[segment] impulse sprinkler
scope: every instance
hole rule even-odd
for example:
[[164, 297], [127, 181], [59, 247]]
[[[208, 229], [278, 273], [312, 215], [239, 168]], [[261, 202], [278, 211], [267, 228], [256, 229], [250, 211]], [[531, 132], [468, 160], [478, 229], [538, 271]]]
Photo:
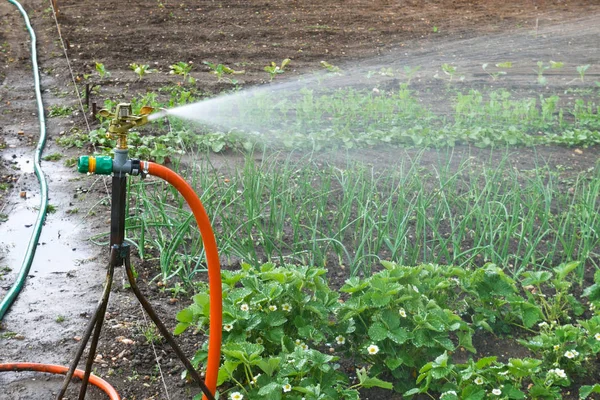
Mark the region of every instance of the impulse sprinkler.
[[[111, 118], [107, 136], [117, 139], [117, 145], [114, 151], [114, 159], [108, 156], [81, 156], [78, 163], [78, 172], [112, 175], [112, 193], [110, 243], [110, 259], [103, 294], [91, 319], [56, 400], [62, 399], [88, 342], [92, 338], [79, 394], [79, 400], [84, 399], [109, 298], [115, 267], [124, 265], [131, 288], [143, 307], [184, 365], [190, 375], [202, 389], [204, 400], [214, 400], [218, 370], [220, 361], [222, 302], [222, 294], [219, 260], [215, 237], [208, 217], [198, 197], [189, 184], [174, 172], [158, 164], [129, 158], [127, 138], [130, 129], [141, 126], [149, 122], [148, 116], [154, 110], [150, 107], [143, 107], [138, 115], [133, 114], [131, 104], [123, 103], [117, 105], [115, 113], [103, 109], [98, 113], [102, 116]], [[125, 213], [127, 201], [127, 175], [140, 175], [144, 177], [149, 174], [162, 178], [174, 186], [183, 196], [188, 203], [198, 223], [205, 249], [209, 279], [210, 297], [210, 320], [208, 357], [205, 382], [199, 375], [177, 344], [169, 331], [158, 317], [137, 286], [130, 262], [130, 246], [125, 241]]]

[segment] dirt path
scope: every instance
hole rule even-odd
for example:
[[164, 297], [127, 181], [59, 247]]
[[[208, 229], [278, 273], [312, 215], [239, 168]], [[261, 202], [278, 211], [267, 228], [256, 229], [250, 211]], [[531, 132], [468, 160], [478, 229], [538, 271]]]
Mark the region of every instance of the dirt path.
[[[379, 1], [355, 0], [343, 2], [309, 0], [294, 2], [249, 3], [244, 1], [211, 2], [171, 1], [156, 2], [107, 0], [101, 3], [74, 0], [58, 2], [62, 13], [59, 19], [76, 76], [94, 72], [95, 61], [103, 62], [112, 73], [112, 79], [104, 81], [95, 100], [101, 103], [105, 98], [133, 94], [175, 83], [177, 79], [167, 75], [169, 65], [179, 61], [192, 61], [197, 66], [193, 74], [202, 90], [217, 91], [231, 86], [220, 83], [201, 66], [203, 61], [224, 63], [248, 72], [239, 78], [241, 85], [261, 84], [269, 79], [262, 67], [273, 61], [292, 58], [292, 77], [319, 67], [320, 60], [368, 67], [368, 57], [383, 56], [374, 64], [405, 64], [405, 54], [411, 53], [411, 65], [422, 65], [431, 72], [449, 56], [475, 80], [484, 80], [479, 65], [503, 60], [493, 58], [494, 42], [507, 46], [506, 38], [514, 40], [515, 53], [534, 64], [541, 55], [530, 48], [522, 49], [511, 32], [516, 29], [524, 35], [540, 35], [535, 45], [544, 50], [544, 61], [560, 50], [561, 58], [598, 64], [593, 48], [599, 5], [594, 1], [447, 1]], [[49, 214], [26, 287], [2, 322], [0, 333], [0, 362], [21, 360], [67, 364], [99, 296], [104, 278], [105, 248], [91, 245], [86, 239], [107, 229], [108, 204], [105, 200], [109, 187], [103, 178], [80, 176], [63, 164], [66, 158], [78, 156], [82, 151], [60, 149], [52, 140], [74, 127], [85, 130], [82, 116], [74, 113], [64, 118], [48, 118], [49, 142], [44, 154], [65, 153], [62, 161], [42, 163], [49, 180], [50, 202], [57, 212]], [[0, 296], [4, 295], [16, 275], [28, 240], [39, 200], [38, 185], [30, 167], [38, 131], [28, 50], [22, 21], [14, 6], [0, 0], [0, 157], [0, 182], [11, 182], [10, 190], [0, 191], [0, 212], [9, 218], [0, 224]], [[135, 301], [121, 283], [119, 274], [100, 351], [104, 358], [96, 367], [128, 399], [166, 398], [154, 364], [154, 353], [145, 340], [148, 328]], [[68, 105], [77, 108], [76, 98], [48, 4], [31, 1], [21, 2], [31, 16], [38, 38], [45, 106]], [[58, 379], [35, 378], [29, 374], [0, 374], [0, 399], [49, 399], [60, 384]], [[196, 391], [179, 380], [180, 368], [164, 344], [157, 349], [172, 398], [188, 398]], [[167, 302], [169, 297], [152, 284], [144, 287], [170, 325], [180, 305]], [[127, 65], [133, 62], [147, 63], [161, 71], [139, 83]], [[553, 23], [576, 19], [581, 22], [568, 32], [556, 36]], [[598, 149], [588, 150], [580, 168], [593, 165]], [[552, 158], [573, 157], [572, 150], [547, 151]], [[194, 352], [198, 338], [182, 337], [186, 350]], [[132, 338], [137, 342], [132, 347], [116, 340], [117, 336]], [[152, 278], [152, 270], [141, 271], [140, 280]], [[514, 73], [516, 77], [532, 74], [528, 67]], [[476, 37], [493, 33], [495, 42]], [[382, 156], [382, 162], [391, 162], [395, 156]], [[391, 399], [387, 393], [371, 399]]]
[[[93, 219], [82, 218], [91, 205], [78, 188], [89, 189], [90, 181], [75, 175], [73, 169], [64, 166], [64, 159], [74, 156], [73, 152], [65, 152], [49, 140], [44, 155], [56, 153], [66, 154], [59, 162], [44, 161], [42, 166], [48, 178], [49, 192], [49, 204], [57, 210], [48, 214], [37, 248], [35, 257], [23, 291], [2, 321], [0, 336], [0, 362], [19, 361], [64, 364], [68, 362], [90, 314], [94, 308], [104, 277], [103, 261], [99, 256], [99, 251], [87, 241]], [[33, 172], [33, 154], [39, 133], [39, 129], [30, 62], [30, 42], [26, 38], [23, 20], [15, 7], [3, 0], [0, 4], [0, 18], [2, 25], [0, 41], [3, 50], [0, 96], [2, 112], [0, 116], [0, 132], [4, 149], [0, 151], [1, 160], [0, 173], [3, 182], [10, 182], [12, 187], [0, 192], [0, 213], [8, 218], [0, 226], [0, 297], [4, 297], [19, 271], [33, 228], [40, 202], [39, 184]], [[49, 399], [57, 387], [38, 375], [5, 373], [0, 375], [0, 399]], [[57, 96], [64, 83], [62, 75], [51, 74], [42, 72], [42, 86], [45, 106], [62, 103], [66, 100]], [[52, 138], [75, 125], [73, 118], [48, 121], [48, 135]], [[40, 28], [39, 19], [36, 25], [40, 52], [44, 52], [54, 41], [53, 33]], [[57, 58], [53, 68], [63, 67], [61, 58]], [[28, 10], [33, 10], [33, 1], [22, 4]]]

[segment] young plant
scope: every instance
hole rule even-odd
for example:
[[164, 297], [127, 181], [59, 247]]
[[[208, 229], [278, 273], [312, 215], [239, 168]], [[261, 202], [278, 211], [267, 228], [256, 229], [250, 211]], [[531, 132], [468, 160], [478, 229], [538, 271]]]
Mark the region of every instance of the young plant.
[[[226, 75], [237, 75], [244, 74], [246, 70], [241, 70], [237, 71], [223, 64], [217, 64], [206, 61], [202, 63], [206, 65], [211, 69], [210, 73], [216, 76], [218, 82], [224, 79], [223, 76]], [[229, 81], [232, 83], [238, 83], [231, 80]]]
[[146, 74], [152, 73], [157, 71], [153, 69], [150, 69], [149, 65], [145, 64], [130, 63], [130, 67], [138, 76], [138, 80], [141, 81]]
[[378, 75], [388, 77], [394, 77], [394, 71], [391, 67], [387, 68], [383, 67], [378, 71], [368, 71], [367, 76], [367, 78], [371, 78], [373, 76]]
[[[521, 282], [531, 303], [537, 305], [542, 315], [543, 320], [548, 323], [566, 321], [570, 319], [570, 314], [577, 316], [583, 314], [584, 310], [582, 306], [570, 292], [572, 284], [567, 278], [576, 270], [580, 263], [578, 262], [570, 262], [558, 266], [552, 269], [552, 272], [547, 270], [527, 271], [522, 274], [525, 279]], [[546, 295], [542, 290], [548, 286], [553, 292], [552, 296]]]
[[321, 61], [319, 64], [329, 72], [335, 75], [341, 75], [341, 71], [340, 67], [337, 66], [329, 63], [325, 61]]
[[406, 76], [407, 80], [406, 84], [410, 86], [411, 81], [416, 74], [421, 68], [421, 66], [412, 67], [410, 66], [404, 66], [403, 69], [404, 75]]
[[486, 63], [482, 65], [482, 69], [491, 77], [493, 81], [496, 81], [500, 76], [505, 75], [506, 75], [506, 72], [504, 71], [494, 71], [496, 72], [489, 71], [487, 70], [488, 64]]
[[264, 70], [269, 73], [271, 82], [274, 79], [276, 75], [284, 73], [285, 71], [286, 66], [292, 61], [288, 58], [283, 60], [280, 66], [278, 66], [275, 62], [271, 62], [271, 64], [269, 65], [264, 67]]
[[578, 73], [580, 77], [581, 82], [584, 82], [584, 77], [586, 72], [590, 66], [590, 64], [586, 64], [586, 65], [577, 66], [576, 68]]
[[537, 74], [537, 81], [539, 85], [543, 85], [547, 83], [547, 79], [543, 75], [546, 70], [551, 69], [559, 69], [563, 68], [564, 64], [563, 62], [557, 62], [550, 60], [549, 65], [545, 65], [543, 61], [538, 61], [537, 64], [537, 69], [533, 69]]
[[96, 62], [95, 64], [95, 68], [98, 73], [99, 74], [101, 79], [108, 78], [112, 75], [111, 74], [109, 71], [107, 71], [103, 63]]
[[[190, 61], [189, 63], [181, 62], [177, 62], [176, 64], [170, 65], [170, 74], [175, 75], [179, 75], [183, 77], [183, 79], [184, 83], [187, 79], [190, 73], [193, 68], [193, 63]], [[194, 84], [195, 80], [191, 77], [190, 76], [189, 83]]]
[[[447, 63], [443, 63], [441, 67], [444, 74], [448, 76], [448, 83], [451, 83], [457, 71], [457, 67]], [[464, 76], [460, 76], [460, 81], [464, 80]], [[436, 73], [435, 77], [439, 77]]]

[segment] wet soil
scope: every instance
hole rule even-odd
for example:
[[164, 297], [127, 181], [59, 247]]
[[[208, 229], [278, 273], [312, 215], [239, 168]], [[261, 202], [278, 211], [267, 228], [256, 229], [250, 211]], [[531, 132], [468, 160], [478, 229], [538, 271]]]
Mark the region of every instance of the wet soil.
[[[595, 55], [592, 25], [600, 9], [598, 1], [511, 1], [458, 0], [414, 1], [320, 0], [256, 2], [234, 1], [66, 1], [59, 1], [59, 23], [76, 80], [89, 73], [100, 88], [90, 99], [101, 105], [105, 98], [125, 97], [177, 83], [178, 78], [168, 75], [169, 65], [179, 61], [192, 62], [199, 91], [216, 93], [232, 86], [215, 80], [201, 62], [218, 62], [247, 72], [235, 77], [243, 87], [268, 82], [263, 66], [289, 57], [292, 61], [286, 79], [318, 69], [320, 60], [343, 66], [423, 65], [423, 77], [450, 57], [468, 73], [471, 82], [490, 82], [480, 71], [481, 62], [501, 62], [507, 53], [492, 52], [500, 42], [534, 65], [538, 59], [550, 60], [558, 53], [563, 60], [594, 64], [589, 73], [592, 80], [600, 74]], [[68, 365], [101, 292], [107, 258], [106, 246], [93, 245], [89, 239], [108, 230], [110, 180], [94, 176], [80, 176], [63, 162], [83, 150], [58, 148], [54, 140], [74, 129], [88, 130], [81, 111], [48, 119], [49, 140], [44, 155], [62, 153], [62, 160], [42, 162], [49, 181], [50, 202], [57, 210], [48, 216], [25, 288], [3, 321], [0, 333], [0, 362], [25, 361]], [[16, 277], [39, 205], [39, 188], [31, 166], [39, 131], [33, 94], [28, 37], [14, 5], [0, 1], [0, 184], [0, 231], [0, 297], [4, 295]], [[160, 375], [162, 371], [171, 399], [191, 398], [199, 390], [179, 379], [182, 368], [164, 342], [152, 343], [156, 336], [126, 284], [122, 270], [118, 270], [94, 371], [111, 382], [124, 399], [167, 399]], [[78, 103], [49, 3], [22, 1], [37, 32], [44, 106], [65, 105], [78, 109]], [[514, 149], [513, 160], [520, 169], [534, 168], [534, 153], [550, 163], [573, 166], [573, 173], [595, 166], [598, 148], [580, 149], [548, 147], [536, 149]], [[0, 375], [0, 399], [50, 399], [60, 386], [60, 378], [14, 373]], [[141, 287], [169, 328], [174, 326], [174, 315], [187, 303], [185, 298], [175, 299], [154, 281], [157, 266], [135, 260]], [[383, 167], [394, 166], [398, 153], [378, 149], [358, 152], [353, 157]], [[478, 340], [479, 349], [501, 349], [506, 357], [526, 354], [513, 341], [499, 342], [492, 337]], [[128, 66], [131, 62], [148, 64], [159, 71], [139, 82]], [[187, 333], [177, 339], [190, 357], [204, 339]], [[529, 92], [539, 90], [532, 81], [529, 65], [512, 73]], [[368, 399], [401, 399], [398, 395], [373, 390], [363, 394]], [[456, 153], [488, 159], [489, 152], [457, 147]], [[96, 62], [102, 62], [113, 76], [101, 80], [94, 72]], [[574, 20], [568, 34], [557, 35], [554, 26]], [[564, 85], [573, 76], [554, 71], [554, 84]], [[514, 37], [536, 37], [536, 45], [524, 46]], [[433, 151], [424, 155], [423, 161], [435, 160], [439, 153]], [[345, 277], [335, 275], [332, 284], [338, 286]], [[105, 398], [92, 389], [91, 399]], [[545, 54], [534, 53], [535, 47], [544, 48]]]

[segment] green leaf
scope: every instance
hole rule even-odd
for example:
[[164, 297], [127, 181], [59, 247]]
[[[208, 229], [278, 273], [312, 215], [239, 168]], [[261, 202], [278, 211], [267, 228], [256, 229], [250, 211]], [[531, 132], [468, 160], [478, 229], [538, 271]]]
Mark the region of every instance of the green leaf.
[[173, 332], [174, 335], [179, 335], [185, 331], [190, 325], [191, 324], [185, 323], [178, 323], [175, 328]]
[[457, 335], [459, 342], [459, 346], [463, 347], [468, 351], [472, 353], [476, 353], [477, 352], [472, 342], [472, 333], [469, 329], [468, 331], [459, 331], [458, 330]]
[[393, 383], [387, 382], [375, 377], [369, 377], [367, 373], [365, 368], [361, 368], [356, 370], [360, 385], [365, 388], [379, 387], [384, 389], [393, 390]]
[[264, 359], [260, 360], [256, 365], [267, 375], [270, 377], [272, 376], [279, 366], [281, 359], [280, 357], [270, 357], [272, 358]]
[[217, 385], [220, 385], [225, 382], [229, 380], [234, 374], [237, 367], [242, 363], [238, 361], [225, 360], [218, 372], [218, 380]]
[[397, 344], [402, 344], [406, 342], [410, 337], [410, 336], [407, 330], [403, 328], [396, 328], [396, 329], [389, 331], [387, 331], [387, 337]]
[[264, 351], [264, 347], [260, 345], [252, 343], [244, 342], [231, 342], [225, 344], [222, 349], [223, 354], [232, 358], [234, 358], [247, 364], [251, 364], [259, 359], [259, 355]]
[[510, 399], [520, 400], [525, 398], [525, 394], [523, 392], [512, 385], [510, 384], [506, 384], [502, 391], [504, 395], [508, 397]]
[[580, 263], [579, 261], [572, 261], [574, 262], [565, 263], [561, 264], [553, 269], [556, 275], [556, 279], [559, 281], [562, 281], [581, 264]]
[[387, 357], [384, 361], [385, 365], [392, 371], [396, 369], [403, 364], [403, 362], [402, 358], [398, 356], [393, 356], [395, 357]]
[[479, 386], [471, 385], [463, 389], [462, 393], [461, 394], [461, 399], [466, 400], [481, 400], [485, 398], [485, 390]]
[[383, 323], [379, 322], [376, 322], [370, 326], [368, 332], [370, 338], [375, 341], [380, 341], [388, 337], [389, 330], [388, 332], [388, 330]]
[[414, 396], [416, 394], [420, 393], [420, 388], [414, 388], [404, 393], [404, 396], [407, 397]]
[[587, 385], [581, 386], [580, 390], [579, 391], [579, 399], [586, 399], [592, 393], [600, 393], [600, 384], [594, 384], [593, 386], [591, 385]]
[[264, 316], [263, 320], [268, 326], [273, 327], [280, 326], [284, 324], [287, 320], [287, 319], [283, 313], [279, 311], [275, 311], [277, 312], [272, 312]]
[[177, 313], [176, 317], [177, 321], [184, 323], [191, 324], [193, 321], [194, 314], [193, 313], [189, 308], [185, 308]]
[[485, 357], [478, 360], [475, 364], [476, 368], [478, 369], [482, 369], [493, 364], [497, 359], [497, 357], [495, 356], [491, 356], [489, 357]]
[[272, 382], [264, 386], [262, 386], [258, 393], [258, 395], [263, 396], [267, 399], [271, 400], [280, 400], [282, 396], [282, 387], [279, 383], [275, 382]]
[[533, 285], [538, 286], [547, 281], [552, 277], [552, 273], [548, 271], [527, 271], [522, 274], [526, 277], [522, 282], [523, 286]]

